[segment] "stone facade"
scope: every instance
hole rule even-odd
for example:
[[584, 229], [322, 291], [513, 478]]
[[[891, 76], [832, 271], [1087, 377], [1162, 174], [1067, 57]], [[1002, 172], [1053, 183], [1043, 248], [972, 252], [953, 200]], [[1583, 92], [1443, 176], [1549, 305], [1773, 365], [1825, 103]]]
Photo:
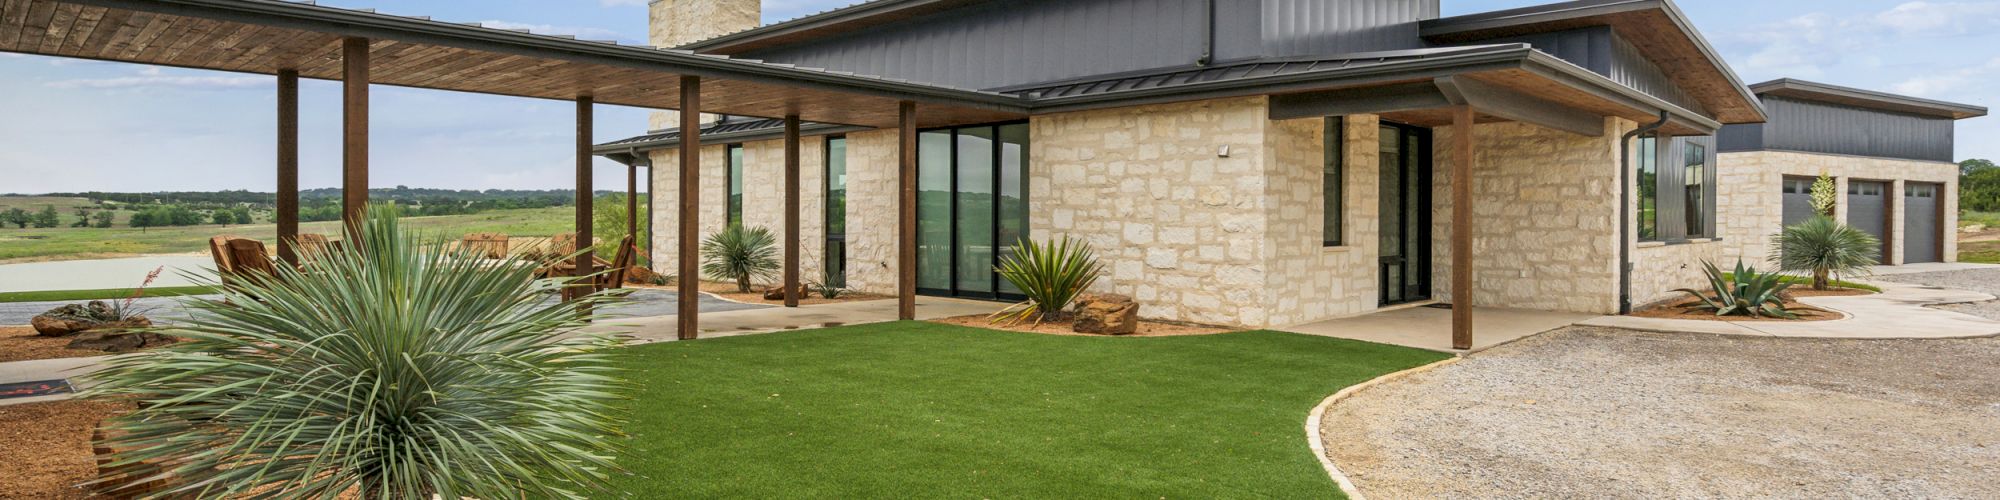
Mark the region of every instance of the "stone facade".
[[[1747, 262], [1762, 264], [1770, 257], [1768, 241], [1782, 229], [1782, 181], [1787, 176], [1804, 177], [1833, 176], [1838, 184], [1835, 219], [1846, 221], [1847, 181], [1851, 179], [1887, 181], [1892, 214], [1889, 241], [1891, 264], [1904, 264], [1904, 188], [1908, 182], [1942, 183], [1943, 219], [1939, 221], [1943, 228], [1957, 228], [1959, 168], [1954, 164], [1935, 162], [1782, 151], [1721, 153], [1718, 174], [1718, 226], [1730, 250], [1723, 255], [1732, 262], [1739, 257]], [[1944, 261], [1955, 262], [1957, 257], [1956, 231], [1947, 231], [1941, 247]]]
[[[1631, 122], [1607, 118], [1603, 136], [1587, 137], [1523, 123], [1476, 124], [1473, 190], [1474, 305], [1590, 313], [1615, 313], [1618, 308], [1618, 190], [1619, 138]], [[1457, 131], [1452, 127], [1435, 127], [1433, 284], [1436, 298], [1449, 297], [1451, 264], [1451, 154], [1449, 145]]]
[[[777, 139], [743, 143], [745, 160], [744, 171], [745, 189], [743, 213], [745, 227], [762, 227], [770, 230], [782, 245], [785, 235], [783, 221], [783, 143]], [[800, 252], [801, 280], [820, 280], [824, 251], [824, 137], [806, 137], [801, 140]], [[655, 206], [653, 213], [656, 270], [670, 273], [676, 270], [678, 239], [678, 200], [679, 165], [677, 149], [650, 152], [655, 167], [651, 189]], [[726, 221], [727, 144], [702, 146], [699, 233], [704, 239], [724, 229]]]

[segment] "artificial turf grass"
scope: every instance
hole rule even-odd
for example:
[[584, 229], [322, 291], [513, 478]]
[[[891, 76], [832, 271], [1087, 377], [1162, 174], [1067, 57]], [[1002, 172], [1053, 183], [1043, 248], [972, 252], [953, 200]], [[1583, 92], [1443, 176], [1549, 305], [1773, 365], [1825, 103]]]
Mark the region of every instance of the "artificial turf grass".
[[624, 362], [637, 389], [629, 450], [620, 462], [632, 475], [617, 478], [615, 488], [640, 498], [687, 497], [775, 498], [820, 497], [1154, 497], [1337, 497], [1340, 493], [1312, 455], [1302, 428], [1308, 412], [1322, 400], [1345, 386], [1445, 358], [1444, 354], [1384, 345], [1267, 331], [1204, 336], [1152, 338], [1071, 337], [1016, 333], [916, 322], [901, 322], [640, 346], [629, 350]]
[[[119, 289], [36, 291], [24, 292], [8, 292], [0, 293], [0, 303], [58, 301], [112, 300], [131, 298], [136, 290], [129, 288]], [[184, 286], [182, 287], [155, 287], [144, 289], [143, 297], [170, 297], [213, 294], [218, 293], [214, 286]]]

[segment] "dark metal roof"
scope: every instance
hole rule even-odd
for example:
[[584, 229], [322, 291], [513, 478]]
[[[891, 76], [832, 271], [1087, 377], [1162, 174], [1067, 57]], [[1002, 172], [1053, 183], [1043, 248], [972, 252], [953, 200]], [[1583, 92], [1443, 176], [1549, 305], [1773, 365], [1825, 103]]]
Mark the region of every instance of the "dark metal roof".
[[826, 37], [923, 15], [986, 2], [992, 0], [866, 0], [854, 4], [771, 24], [684, 44], [677, 48], [712, 53], [735, 53], [757, 49], [775, 42], [793, 39]]
[[1980, 106], [1948, 102], [1787, 78], [1751, 85], [1750, 90], [1760, 96], [1772, 96], [1845, 105], [1877, 110], [1953, 119], [1963, 119], [1986, 116], [1989, 109]]
[[1348, 70], [1394, 62], [1419, 60], [1451, 56], [1516, 51], [1527, 47], [1519, 44], [1455, 47], [1360, 53], [1320, 57], [1271, 58], [1229, 62], [1206, 66], [1188, 66], [1097, 76], [1089, 78], [994, 89], [999, 92], [1034, 100], [1043, 100], [1117, 94], [1123, 92], [1135, 92], [1272, 77]]

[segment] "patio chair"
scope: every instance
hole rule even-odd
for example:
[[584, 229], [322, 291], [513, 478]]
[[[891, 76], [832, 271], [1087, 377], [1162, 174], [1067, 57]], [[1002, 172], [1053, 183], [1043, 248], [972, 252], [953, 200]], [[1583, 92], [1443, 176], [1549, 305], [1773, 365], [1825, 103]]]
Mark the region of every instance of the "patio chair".
[[302, 259], [310, 259], [318, 255], [322, 255], [336, 249], [336, 242], [330, 241], [325, 234], [298, 234], [295, 246], [298, 256]]
[[460, 246], [462, 250], [477, 257], [489, 259], [501, 259], [507, 257], [509, 253], [509, 235], [494, 233], [471, 233], [461, 237]]
[[260, 274], [267, 277], [275, 276], [277, 271], [264, 243], [258, 240], [225, 235], [211, 238], [209, 242], [212, 257], [216, 264], [219, 277], [226, 284], [235, 279]]

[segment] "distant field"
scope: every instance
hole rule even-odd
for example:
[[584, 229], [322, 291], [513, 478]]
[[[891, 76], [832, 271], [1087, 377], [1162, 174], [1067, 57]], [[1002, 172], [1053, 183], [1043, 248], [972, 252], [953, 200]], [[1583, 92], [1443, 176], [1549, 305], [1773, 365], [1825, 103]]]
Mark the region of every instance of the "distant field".
[[[79, 228], [17, 229], [10, 225], [0, 229], [0, 263], [88, 259], [150, 254], [196, 253], [206, 251], [206, 241], [214, 236], [226, 234], [263, 240], [275, 246], [276, 230], [273, 224], [213, 225], [147, 228], [116, 227], [107, 229]], [[501, 233], [513, 236], [547, 236], [573, 230], [573, 209], [566, 207], [535, 209], [499, 210], [469, 215], [407, 218], [405, 226], [439, 233], [454, 238], [466, 233], [480, 232]], [[302, 223], [300, 232], [336, 235], [340, 232], [338, 221]], [[35, 203], [34, 210], [63, 198], [0, 197], [0, 203]], [[9, 207], [0, 204], [0, 211]]]
[[[90, 200], [84, 198], [29, 196], [0, 196], [0, 212], [15, 208], [20, 208], [31, 213], [40, 211], [48, 206], [54, 206], [61, 216], [60, 225], [64, 228], [78, 220], [74, 209], [81, 207], [96, 211], [102, 208]], [[115, 210], [114, 225], [125, 225], [133, 212], [124, 210]], [[15, 229], [13, 225], [4, 225], [1, 229]]]

